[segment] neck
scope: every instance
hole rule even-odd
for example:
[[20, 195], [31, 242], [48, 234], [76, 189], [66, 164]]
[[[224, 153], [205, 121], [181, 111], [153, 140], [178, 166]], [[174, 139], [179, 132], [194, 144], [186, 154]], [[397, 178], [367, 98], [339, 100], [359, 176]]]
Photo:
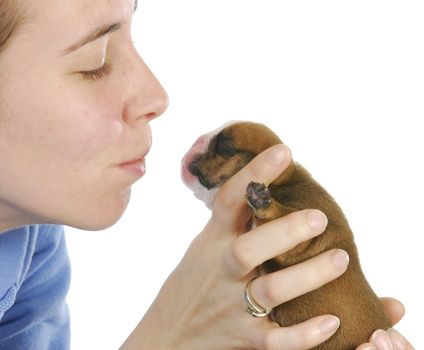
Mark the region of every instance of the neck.
[[0, 234], [12, 229], [26, 225], [33, 224], [36, 222], [35, 218], [9, 203], [0, 200]]

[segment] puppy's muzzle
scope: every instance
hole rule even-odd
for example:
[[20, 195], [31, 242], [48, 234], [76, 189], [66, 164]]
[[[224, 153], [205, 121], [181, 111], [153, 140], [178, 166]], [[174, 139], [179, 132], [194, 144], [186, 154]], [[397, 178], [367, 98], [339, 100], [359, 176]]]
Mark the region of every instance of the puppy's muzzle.
[[199, 165], [202, 159], [202, 156], [203, 155], [199, 154], [194, 156], [194, 157], [188, 166], [188, 170], [192, 175], [197, 177], [202, 186], [209, 190], [215, 186], [215, 184], [211, 183], [207, 178], [201, 171], [199, 167]]

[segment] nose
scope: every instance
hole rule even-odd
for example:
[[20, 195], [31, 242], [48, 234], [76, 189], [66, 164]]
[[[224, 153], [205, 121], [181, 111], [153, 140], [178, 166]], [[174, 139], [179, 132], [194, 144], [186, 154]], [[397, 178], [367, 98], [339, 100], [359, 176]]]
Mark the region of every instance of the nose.
[[129, 83], [127, 87], [128, 91], [124, 115], [124, 119], [130, 123], [137, 120], [149, 121], [159, 116], [165, 112], [169, 103], [169, 99], [167, 93], [158, 80], [135, 50], [134, 51], [133, 57], [125, 72], [126, 80]]

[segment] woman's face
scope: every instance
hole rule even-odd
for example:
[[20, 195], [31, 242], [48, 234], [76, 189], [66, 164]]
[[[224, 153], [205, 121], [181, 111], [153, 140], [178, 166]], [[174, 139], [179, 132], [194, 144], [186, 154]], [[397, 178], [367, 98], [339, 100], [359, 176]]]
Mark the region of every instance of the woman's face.
[[[135, 0], [43, 0], [28, 0], [23, 3], [29, 19], [19, 30], [0, 57], [0, 231], [19, 225], [34, 223], [60, 223], [90, 230], [102, 229], [116, 223], [128, 204], [132, 184], [143, 174], [143, 162], [139, 161], [129, 165], [121, 165], [137, 158], [144, 158], [151, 145], [149, 121], [164, 112], [168, 102], [166, 93], [135, 50], [131, 41], [130, 28]], [[92, 33], [104, 33], [108, 28], [110, 32], [81, 46], [75, 45]]]

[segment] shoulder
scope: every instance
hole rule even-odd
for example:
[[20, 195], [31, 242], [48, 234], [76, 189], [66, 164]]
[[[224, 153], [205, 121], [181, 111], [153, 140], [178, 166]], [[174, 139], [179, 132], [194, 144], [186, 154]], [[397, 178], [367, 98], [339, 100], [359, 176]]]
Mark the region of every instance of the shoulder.
[[[8, 264], [8, 272], [0, 268], [0, 349], [3, 344], [1, 339], [14, 339], [14, 346], [26, 337], [24, 333], [42, 332], [46, 338], [56, 339], [59, 333], [68, 334], [69, 321], [65, 300], [70, 281], [70, 268], [63, 227], [59, 225], [30, 225], [6, 232], [0, 236], [0, 265]], [[2, 327], [2, 323], [9, 324], [9, 327]], [[47, 323], [49, 327], [45, 327]]]
[[[3, 313], [7, 311], [14, 303], [19, 290], [25, 285], [29, 283], [29, 278], [35, 276], [40, 273], [46, 277], [59, 269], [63, 272], [69, 269], [63, 225], [27, 225], [5, 232], [0, 235], [0, 264], [2, 268], [0, 270], [0, 320]], [[50, 265], [59, 264], [54, 270]]]

